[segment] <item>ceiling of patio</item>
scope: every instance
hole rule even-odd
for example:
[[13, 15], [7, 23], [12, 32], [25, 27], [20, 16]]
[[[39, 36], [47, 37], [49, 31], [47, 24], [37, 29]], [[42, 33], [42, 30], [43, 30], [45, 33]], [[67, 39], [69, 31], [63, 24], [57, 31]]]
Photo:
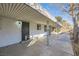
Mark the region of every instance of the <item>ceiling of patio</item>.
[[9, 19], [9, 17], [14, 19], [15, 20], [19, 20], [28, 21], [32, 21], [41, 22], [43, 24], [47, 22], [48, 20], [50, 24], [53, 25], [54, 25], [54, 22], [52, 20], [40, 13], [36, 10], [24, 3], [0, 3], [0, 16], [3, 17], [8, 17]]

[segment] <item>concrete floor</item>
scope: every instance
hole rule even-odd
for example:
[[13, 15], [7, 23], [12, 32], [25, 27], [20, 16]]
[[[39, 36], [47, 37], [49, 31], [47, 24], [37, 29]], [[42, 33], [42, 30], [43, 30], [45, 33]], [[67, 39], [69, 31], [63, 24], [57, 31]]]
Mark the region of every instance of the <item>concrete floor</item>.
[[71, 43], [69, 35], [66, 33], [56, 36], [57, 35], [51, 35], [49, 39], [50, 39], [49, 43], [50, 41], [50, 45], [48, 46], [47, 47], [47, 43], [46, 39], [39, 39], [41, 40], [36, 39], [31, 41], [30, 43], [26, 44], [27, 43], [17, 44], [13, 45], [2, 48], [0, 48], [0, 55], [5, 56], [73, 56], [74, 55], [73, 52]]

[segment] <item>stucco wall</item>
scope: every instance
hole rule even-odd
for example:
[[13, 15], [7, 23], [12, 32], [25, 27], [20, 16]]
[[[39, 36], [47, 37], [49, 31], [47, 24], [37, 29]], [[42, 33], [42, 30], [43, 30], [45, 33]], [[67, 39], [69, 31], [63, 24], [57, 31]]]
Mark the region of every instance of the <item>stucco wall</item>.
[[44, 25], [42, 23], [41, 26], [41, 30], [37, 30], [37, 24], [41, 24], [39, 23], [33, 22], [30, 22], [30, 38], [36, 38], [36, 37], [40, 38], [47, 34], [48, 33], [44, 32]]
[[[13, 44], [18, 43], [22, 40], [21, 36], [22, 37], [21, 29], [22, 25], [22, 22], [18, 23], [18, 21], [13, 20], [15, 19], [1, 18], [0, 21], [0, 47], [2, 47], [7, 46]], [[30, 37], [32, 39], [44, 37], [44, 36], [48, 33], [44, 32], [44, 25], [47, 25], [45, 24], [38, 23], [34, 21], [35, 22], [29, 21], [30, 28], [29, 26], [30, 31], [29, 29], [30, 33], [29, 31]], [[37, 30], [37, 24], [41, 24], [41, 30]]]
[[20, 42], [21, 40], [21, 22], [20, 24], [16, 21], [9, 19], [5, 18], [1, 18], [0, 21], [0, 47], [6, 46], [9, 45]]

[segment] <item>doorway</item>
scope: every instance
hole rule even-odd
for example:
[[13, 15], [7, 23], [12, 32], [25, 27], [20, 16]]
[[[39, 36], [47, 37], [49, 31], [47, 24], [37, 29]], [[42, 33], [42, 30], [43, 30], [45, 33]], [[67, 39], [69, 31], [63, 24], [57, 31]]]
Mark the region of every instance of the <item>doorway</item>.
[[22, 41], [28, 40], [29, 38], [29, 22], [22, 22]]

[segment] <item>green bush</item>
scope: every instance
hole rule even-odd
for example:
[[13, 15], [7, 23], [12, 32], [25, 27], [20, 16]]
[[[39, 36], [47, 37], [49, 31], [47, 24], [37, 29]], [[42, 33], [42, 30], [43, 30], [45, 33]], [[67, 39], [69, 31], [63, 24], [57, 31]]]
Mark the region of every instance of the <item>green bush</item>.
[[56, 29], [56, 32], [60, 32], [60, 29]]

